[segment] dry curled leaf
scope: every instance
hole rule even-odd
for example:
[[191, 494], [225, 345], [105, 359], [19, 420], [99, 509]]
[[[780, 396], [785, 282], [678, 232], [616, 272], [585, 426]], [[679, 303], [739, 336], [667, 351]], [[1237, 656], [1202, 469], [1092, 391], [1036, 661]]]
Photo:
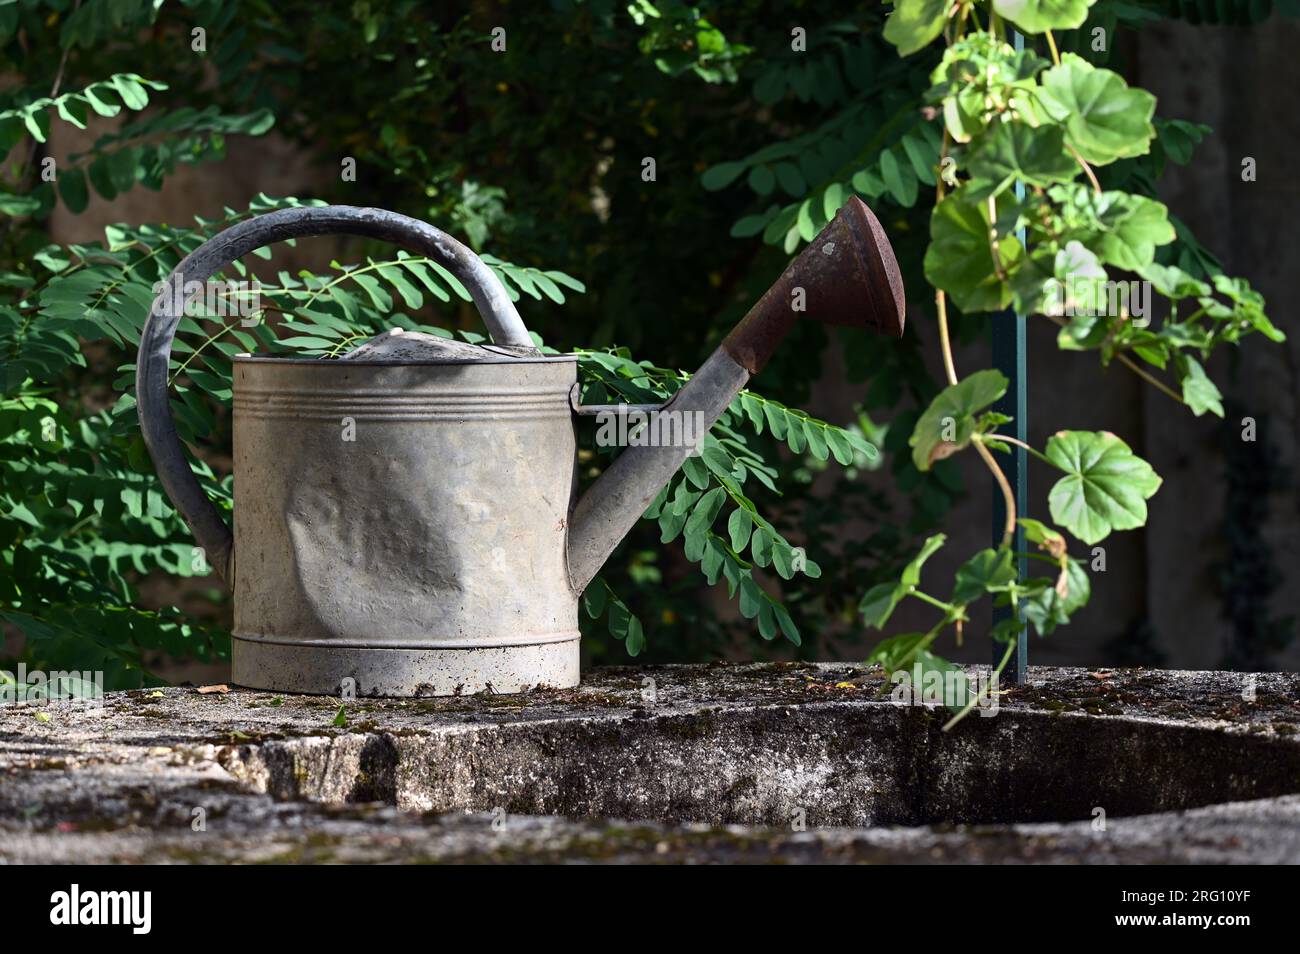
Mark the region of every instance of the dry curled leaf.
[[1039, 548], [1048, 552], [1054, 559], [1059, 560], [1066, 555], [1066, 542], [1063, 536], [1056, 535], [1045, 539], [1039, 544]]
[[1060, 573], [1056, 581], [1054, 589], [1063, 600], [1069, 597], [1068, 569], [1068, 565], [1063, 565]]
[[196, 691], [200, 694], [215, 694], [213, 693], [225, 694], [231, 691], [229, 686], [225, 684], [219, 684], [217, 685], [212, 685], [199, 687]]
[[941, 440], [935, 444], [930, 453], [928, 459], [930, 466], [941, 460], [947, 459], [965, 447], [964, 444]]

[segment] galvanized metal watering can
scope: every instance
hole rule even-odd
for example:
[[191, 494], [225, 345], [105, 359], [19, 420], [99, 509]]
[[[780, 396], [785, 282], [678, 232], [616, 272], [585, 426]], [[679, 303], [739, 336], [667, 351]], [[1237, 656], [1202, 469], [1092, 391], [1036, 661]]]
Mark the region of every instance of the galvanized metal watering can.
[[[319, 207], [281, 210], [232, 226], [197, 249], [177, 266], [153, 305], [138, 352], [137, 395], [142, 432], [166, 492], [234, 596], [233, 681], [253, 688], [332, 695], [349, 685], [362, 697], [516, 692], [539, 686], [572, 687], [579, 682], [578, 598], [604, 562], [689, 454], [690, 445], [627, 447], [580, 498], [576, 493], [577, 364], [574, 356], [544, 356], [536, 350], [510, 298], [491, 270], [468, 248], [424, 222], [373, 208]], [[235, 525], [232, 533], [191, 472], [174, 426], [166, 390], [172, 341], [190, 291], [246, 253], [283, 239], [338, 233], [384, 239], [441, 263], [466, 286], [491, 334], [492, 346], [436, 343], [398, 334], [379, 337], [340, 360], [239, 355], [234, 362]], [[902, 334], [903, 286], [892, 250], [873, 214], [855, 197], [842, 209], [665, 407], [713, 423], [800, 317]]]

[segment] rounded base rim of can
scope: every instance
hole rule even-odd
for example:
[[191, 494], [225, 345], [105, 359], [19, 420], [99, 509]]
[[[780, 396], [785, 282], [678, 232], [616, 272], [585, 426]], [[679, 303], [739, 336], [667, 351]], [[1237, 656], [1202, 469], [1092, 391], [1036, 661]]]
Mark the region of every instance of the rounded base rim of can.
[[295, 646], [331, 650], [366, 650], [385, 651], [392, 650], [427, 651], [493, 649], [553, 644], [579, 640], [579, 630], [567, 630], [554, 633], [530, 634], [522, 636], [439, 638], [353, 640], [349, 639], [321, 638], [306, 639], [271, 635], [259, 635], [237, 632], [232, 634], [231, 641], [276, 646]]
[[257, 690], [346, 697], [348, 688], [358, 697], [406, 698], [520, 693], [538, 689], [563, 689], [578, 686], [580, 678], [578, 637], [556, 642], [472, 648], [346, 648], [284, 643], [269, 644], [236, 638], [232, 641], [232, 683]]

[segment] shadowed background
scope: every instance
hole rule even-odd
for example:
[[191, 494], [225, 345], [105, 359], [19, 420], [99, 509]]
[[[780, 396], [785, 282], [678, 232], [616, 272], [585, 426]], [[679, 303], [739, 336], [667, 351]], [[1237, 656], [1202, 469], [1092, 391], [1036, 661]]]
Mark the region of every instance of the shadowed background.
[[[845, 37], [878, 32], [882, 10], [795, 2], [685, 5], [657, 23], [636, 23], [614, 5], [561, 3], [537, 12], [484, 2], [436, 12], [412, 3], [326, 4], [190, 4], [104, 50], [80, 51], [68, 59], [65, 88], [95, 79], [103, 61], [170, 82], [169, 101], [271, 108], [277, 127], [264, 137], [229, 136], [221, 161], [179, 166], [158, 192], [137, 188], [109, 202], [95, 196], [81, 215], [55, 208], [48, 232], [57, 243], [94, 240], [110, 222], [179, 222], [245, 205], [258, 192], [385, 207], [423, 217], [487, 252], [518, 263], [564, 270], [589, 288], [562, 307], [520, 302], [527, 323], [557, 347], [623, 345], [661, 366], [693, 369], [785, 264], [782, 250], [730, 233], [737, 219], [756, 210], [745, 189], [705, 190], [704, 170], [815, 129], [863, 94], [845, 79], [802, 78], [803, 63], [846, 62]], [[1031, 644], [1031, 663], [1300, 669], [1300, 642], [1291, 637], [1300, 594], [1296, 335], [1280, 346], [1252, 338], [1208, 368], [1226, 396], [1227, 420], [1193, 416], [1119, 366], [1101, 370], [1094, 355], [1057, 351], [1054, 326], [1031, 320], [1029, 334], [1030, 441], [1037, 447], [1060, 428], [1113, 429], [1165, 477], [1146, 528], [1105, 540], [1105, 573], [1094, 573], [1092, 603], [1069, 626]], [[1298, 21], [1276, 14], [1252, 25], [1198, 24], [1163, 17], [1118, 35], [1112, 67], [1158, 96], [1157, 115], [1203, 122], [1213, 128], [1188, 165], [1169, 168], [1159, 195], [1233, 274], [1243, 275], [1267, 297], [1273, 322], [1291, 333], [1290, 300], [1300, 268], [1292, 236], [1296, 190], [1289, 154], [1297, 147]], [[961, 484], [904, 486], [889, 464], [848, 477], [787, 459], [782, 527], [828, 570], [807, 610], [813, 635], [802, 649], [767, 643], [646, 524], [613, 561], [628, 604], [646, 620], [650, 661], [759, 657], [862, 658], [875, 640], [852, 613], [858, 597], [937, 527], [951, 540], [925, 571], [942, 579], [991, 538], [990, 484], [976, 459], [963, 454]], [[840, 424], [863, 414], [880, 427], [917, 401], [905, 386], [880, 385], [881, 347], [897, 347], [893, 361], [940, 370], [931, 292], [918, 277], [929, 200], [911, 209], [873, 203], [904, 264], [910, 302], [908, 338], [896, 346], [802, 327], [753, 387]], [[146, 600], [179, 603], [220, 622], [226, 611], [162, 576], [139, 581]], [[97, 119], [85, 133], [57, 123], [42, 153], [64, 160], [118, 124]], [[990, 363], [982, 322], [969, 320], [956, 362], [963, 374]], [[343, 249], [331, 239], [303, 243], [278, 261], [321, 269]], [[985, 620], [977, 617], [962, 648], [940, 647], [951, 658], [983, 662], [989, 656]], [[3, 64], [5, 73], [41, 85], [58, 61], [38, 61], [34, 43], [28, 58]], [[589, 662], [624, 662], [623, 648], [600, 635], [587, 641]], [[892, 75], [883, 61], [874, 67], [886, 86], [924, 83], [924, 62]], [[1049, 476], [1030, 465], [1030, 515], [1043, 516]], [[790, 89], [775, 102], [758, 88], [777, 65], [790, 69]], [[205, 60], [185, 49], [192, 26], [207, 24], [212, 53]], [[889, 631], [930, 625], [922, 609], [904, 606]], [[451, 326], [474, 327], [478, 319], [463, 307], [429, 317]], [[173, 678], [219, 679], [222, 670], [167, 665]], [[701, 19], [726, 39], [707, 56]], [[808, 30], [807, 53], [789, 49], [794, 26]], [[490, 49], [489, 30], [506, 28], [507, 51]], [[358, 163], [355, 182], [340, 178], [340, 163], [349, 156]], [[1244, 417], [1257, 421], [1258, 441], [1240, 440]], [[1256, 181], [1241, 181], [1245, 157], [1256, 160]], [[653, 182], [643, 176], [645, 158], [656, 160]]]

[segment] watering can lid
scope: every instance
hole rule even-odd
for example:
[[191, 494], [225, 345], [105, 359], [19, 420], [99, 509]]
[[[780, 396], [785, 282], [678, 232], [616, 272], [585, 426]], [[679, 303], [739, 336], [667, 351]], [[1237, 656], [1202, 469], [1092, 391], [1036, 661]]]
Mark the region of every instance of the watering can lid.
[[340, 360], [390, 362], [437, 363], [471, 361], [490, 361], [504, 356], [514, 358], [539, 357], [536, 349], [494, 345], [478, 345], [430, 334], [394, 328], [367, 340], [342, 356]]

